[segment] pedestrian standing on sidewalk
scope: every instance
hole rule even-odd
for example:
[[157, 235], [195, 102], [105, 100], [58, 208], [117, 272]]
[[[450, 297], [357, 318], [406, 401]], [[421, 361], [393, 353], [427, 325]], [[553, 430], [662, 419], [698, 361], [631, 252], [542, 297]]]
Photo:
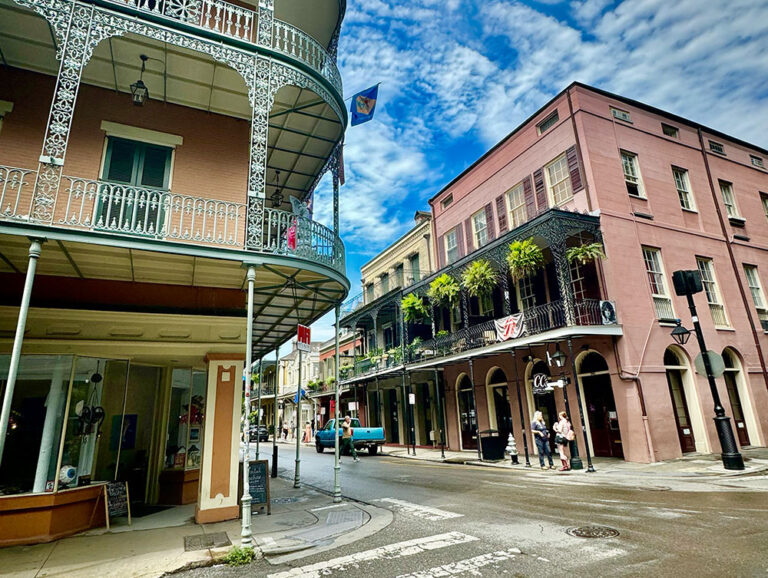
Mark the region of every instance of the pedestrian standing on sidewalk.
[[555, 469], [553, 462], [548, 428], [545, 422], [541, 411], [536, 411], [534, 415], [534, 419], [531, 424], [531, 429], [536, 443], [540, 465], [541, 469], [548, 469], [545, 465], [545, 455], [548, 460], [549, 465], [549, 469]]
[[311, 441], [312, 433], [311, 426], [310, 422], [306, 422], [306, 424], [304, 430], [304, 435], [302, 441], [304, 443], [310, 443]]
[[573, 431], [565, 411], [561, 411], [559, 414], [559, 421], [553, 428], [556, 434], [555, 440], [559, 453], [562, 466], [558, 471], [569, 471], [570, 469], [569, 456], [567, 452], [567, 448], [569, 441], [573, 436]]
[[353, 441], [353, 430], [350, 417], [348, 414], [342, 423], [342, 435], [341, 454], [345, 453], [343, 452], [347, 447], [355, 462], [359, 461]]

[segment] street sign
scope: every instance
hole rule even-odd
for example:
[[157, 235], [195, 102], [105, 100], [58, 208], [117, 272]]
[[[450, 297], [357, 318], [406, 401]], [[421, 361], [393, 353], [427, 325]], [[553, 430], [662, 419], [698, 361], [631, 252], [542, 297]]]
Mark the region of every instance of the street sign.
[[300, 351], [309, 352], [311, 351], [310, 344], [311, 337], [310, 336], [310, 328], [306, 326], [298, 324], [297, 329], [297, 349]]
[[[721, 355], [711, 350], [707, 350], [706, 353], [708, 356], [713, 377], [719, 378], [724, 374], [725, 366], [723, 358]], [[703, 356], [700, 352], [696, 357], [694, 363], [696, 372], [701, 375], [706, 376]]]
[[410, 393], [408, 394], [409, 404], [411, 405], [415, 405], [416, 401], [416, 397], [414, 393]]

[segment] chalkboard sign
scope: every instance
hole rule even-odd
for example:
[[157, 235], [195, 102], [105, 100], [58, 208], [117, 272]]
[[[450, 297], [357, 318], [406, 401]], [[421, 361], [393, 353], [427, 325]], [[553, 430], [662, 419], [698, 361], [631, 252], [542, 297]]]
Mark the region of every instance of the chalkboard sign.
[[106, 518], [107, 527], [109, 530], [109, 519], [112, 517], [122, 516], [127, 514], [129, 526], [131, 523], [131, 517], [129, 495], [127, 482], [108, 482], [104, 487]]
[[268, 513], [271, 514], [269, 487], [269, 464], [268, 460], [256, 460], [249, 462], [249, 490], [252, 500], [252, 507], [257, 506], [267, 506]]

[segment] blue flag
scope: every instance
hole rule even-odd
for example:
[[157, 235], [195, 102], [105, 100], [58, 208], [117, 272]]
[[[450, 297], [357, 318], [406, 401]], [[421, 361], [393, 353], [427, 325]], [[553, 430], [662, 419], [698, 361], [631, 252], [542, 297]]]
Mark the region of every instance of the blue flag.
[[378, 85], [360, 92], [353, 96], [350, 109], [351, 115], [351, 126], [355, 126], [371, 120], [373, 117], [377, 99]]
[[[298, 404], [299, 400], [299, 393], [298, 391], [294, 397], [294, 403]], [[305, 390], [301, 389], [301, 396], [302, 398], [306, 397], [306, 394]]]

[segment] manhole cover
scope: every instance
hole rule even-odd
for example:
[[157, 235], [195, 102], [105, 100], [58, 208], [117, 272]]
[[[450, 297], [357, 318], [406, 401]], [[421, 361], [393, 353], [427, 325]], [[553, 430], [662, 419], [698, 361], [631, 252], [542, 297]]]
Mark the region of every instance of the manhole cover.
[[230, 540], [225, 532], [217, 532], [219, 533], [190, 535], [184, 537], [185, 551], [193, 551], [232, 545]]
[[576, 537], [589, 538], [607, 538], [619, 536], [619, 531], [610, 527], [600, 526], [583, 526], [581, 527], [571, 528], [567, 530], [568, 534]]

